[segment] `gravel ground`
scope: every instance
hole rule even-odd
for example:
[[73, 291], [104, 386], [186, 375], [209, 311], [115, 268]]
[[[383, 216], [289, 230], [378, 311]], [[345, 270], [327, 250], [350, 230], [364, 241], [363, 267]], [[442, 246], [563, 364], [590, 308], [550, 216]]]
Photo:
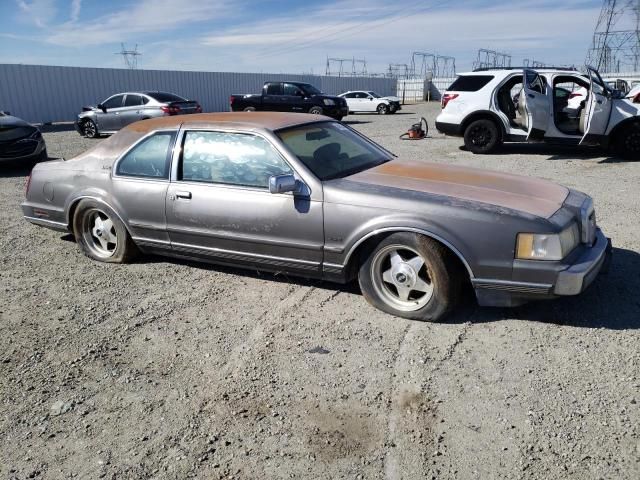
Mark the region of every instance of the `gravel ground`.
[[[25, 223], [20, 213], [25, 171], [0, 171], [0, 319], [0, 478], [177, 479], [191, 478], [420, 479], [426, 478], [633, 479], [640, 478], [640, 205], [640, 162], [622, 162], [597, 151], [529, 145], [508, 146], [495, 155], [475, 156], [461, 149], [461, 139], [441, 137], [433, 127], [438, 104], [408, 106], [395, 116], [359, 115], [346, 118], [353, 126], [405, 158], [475, 166], [548, 178], [592, 194], [600, 224], [616, 246], [611, 271], [580, 297], [531, 304], [517, 309], [478, 308], [471, 298], [446, 323], [432, 324], [406, 321], [383, 314], [366, 304], [356, 286], [337, 287], [331, 284], [148, 257], [128, 266], [101, 265], [82, 256], [70, 237]], [[50, 155], [70, 157], [96, 143], [63, 128], [51, 128], [45, 135]], [[428, 140], [402, 143], [397, 137], [423, 114], [432, 128]]]

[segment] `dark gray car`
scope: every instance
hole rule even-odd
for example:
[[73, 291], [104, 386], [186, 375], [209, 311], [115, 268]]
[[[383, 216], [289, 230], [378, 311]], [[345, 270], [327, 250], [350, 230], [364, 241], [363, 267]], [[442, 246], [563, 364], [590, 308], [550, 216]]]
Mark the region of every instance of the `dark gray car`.
[[13, 116], [6, 112], [0, 111], [0, 164], [7, 163], [26, 165], [39, 161], [47, 160], [47, 151], [45, 141], [39, 129], [25, 121], [19, 118]]
[[189, 100], [172, 93], [156, 91], [146, 91], [142, 92], [127, 92], [114, 95], [95, 106], [83, 107], [83, 112], [78, 115], [75, 125], [77, 130], [81, 135], [92, 138], [105, 134], [111, 134], [136, 121], [159, 117], [197, 113], [201, 113], [202, 109], [197, 101]]
[[470, 281], [481, 305], [514, 306], [529, 300], [582, 293], [606, 264], [612, 247], [597, 225], [591, 197], [544, 180], [462, 167], [401, 160], [351, 128], [325, 117], [272, 112], [208, 114], [148, 120], [135, 123], [73, 160], [42, 163], [33, 170], [22, 209], [28, 222], [73, 233], [84, 254], [101, 262], [125, 262], [133, 259], [140, 251], [343, 282], [358, 278], [364, 297], [379, 309], [403, 317], [422, 320], [439, 320], [459, 302], [461, 286]]

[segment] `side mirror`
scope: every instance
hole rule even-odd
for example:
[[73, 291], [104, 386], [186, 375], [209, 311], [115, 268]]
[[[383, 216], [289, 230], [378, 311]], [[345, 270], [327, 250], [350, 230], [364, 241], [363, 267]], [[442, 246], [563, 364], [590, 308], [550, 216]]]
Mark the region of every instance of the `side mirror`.
[[106, 107], [102, 104], [98, 104], [97, 107], [98, 108], [104, 112], [105, 114], [107, 111]]
[[299, 193], [302, 189], [302, 182], [298, 181], [292, 174], [286, 174], [282, 175], [274, 175], [269, 178], [269, 191], [273, 194], [291, 192], [295, 193]]

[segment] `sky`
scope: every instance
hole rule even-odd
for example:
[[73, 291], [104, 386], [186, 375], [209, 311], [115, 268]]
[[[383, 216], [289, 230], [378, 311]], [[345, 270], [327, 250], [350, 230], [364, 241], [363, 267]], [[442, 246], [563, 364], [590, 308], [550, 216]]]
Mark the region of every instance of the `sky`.
[[123, 57], [116, 54], [124, 43], [127, 49], [138, 48], [138, 67], [144, 69], [324, 74], [327, 57], [365, 59], [369, 73], [385, 73], [390, 63], [411, 64], [412, 52], [419, 51], [456, 57], [457, 71], [470, 70], [480, 48], [502, 51], [511, 54], [513, 65], [522, 65], [524, 59], [559, 65], [581, 65], [584, 61], [603, 2], [587, 0], [511, 0], [507, 2], [480, 0], [395, 0], [286, 0], [272, 1], [250, 0], [0, 0], [0, 63], [11, 63], [124, 68]]

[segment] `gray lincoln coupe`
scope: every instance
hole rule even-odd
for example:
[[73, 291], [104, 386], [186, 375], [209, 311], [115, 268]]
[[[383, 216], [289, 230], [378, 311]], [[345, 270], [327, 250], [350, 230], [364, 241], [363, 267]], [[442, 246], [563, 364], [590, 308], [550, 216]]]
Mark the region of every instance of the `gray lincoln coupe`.
[[596, 225], [593, 203], [588, 195], [543, 180], [475, 169], [402, 160], [341, 122], [312, 115], [271, 112], [202, 114], [152, 119], [134, 123], [74, 159], [39, 163], [31, 173], [22, 207], [25, 218], [34, 224], [72, 233], [84, 254], [101, 262], [127, 262], [144, 252], [345, 282], [357, 278], [365, 299], [385, 312], [415, 320], [439, 320], [458, 304], [462, 284], [471, 281], [480, 306], [515, 306], [530, 300], [582, 293], [609, 261], [611, 244]]

